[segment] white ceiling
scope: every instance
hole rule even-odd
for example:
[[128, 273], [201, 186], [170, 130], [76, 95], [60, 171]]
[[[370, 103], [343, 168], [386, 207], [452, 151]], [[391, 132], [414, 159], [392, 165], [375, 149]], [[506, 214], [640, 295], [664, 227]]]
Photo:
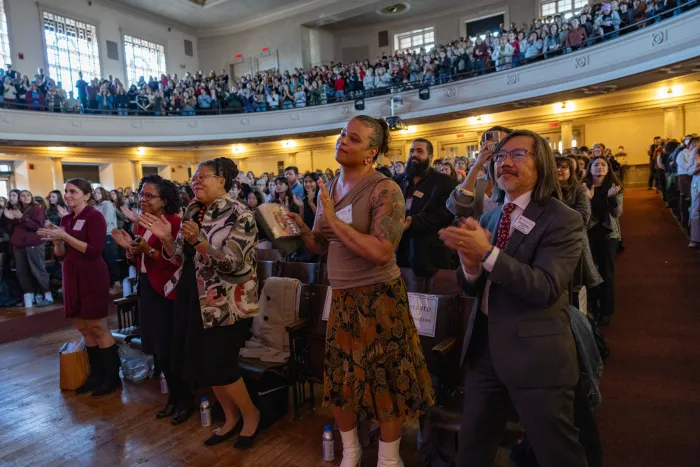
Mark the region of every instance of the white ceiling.
[[[137, 12], [143, 12], [202, 37], [219, 35], [238, 32], [297, 15], [304, 14], [302, 24], [312, 27], [323, 27], [333, 31], [360, 27], [385, 22], [428, 16], [447, 10], [468, 6], [465, 0], [102, 0], [120, 6], [126, 6]], [[383, 15], [376, 12], [384, 7], [398, 3], [407, 4], [410, 8], [398, 14], [392, 15]], [[471, 0], [472, 7], [476, 4], [488, 3], [495, 0]]]
[[206, 0], [202, 7], [199, 0], [109, 0], [110, 2], [129, 7], [161, 18], [176, 25], [180, 25], [197, 32], [209, 32], [213, 29], [232, 29], [243, 26], [252, 21], [259, 21], [269, 16], [275, 20], [311, 8], [318, 8], [338, 0]]
[[[328, 24], [320, 25], [330, 31], [335, 31], [358, 28], [393, 21], [400, 21], [407, 19], [423, 17], [443, 13], [447, 10], [458, 8], [464, 8], [484, 3], [483, 1], [449, 0], [386, 0], [377, 2], [374, 8], [366, 9], [360, 14], [350, 17]], [[401, 13], [393, 15], [384, 15], [377, 13], [377, 10], [392, 3], [405, 3], [409, 5], [409, 9]]]

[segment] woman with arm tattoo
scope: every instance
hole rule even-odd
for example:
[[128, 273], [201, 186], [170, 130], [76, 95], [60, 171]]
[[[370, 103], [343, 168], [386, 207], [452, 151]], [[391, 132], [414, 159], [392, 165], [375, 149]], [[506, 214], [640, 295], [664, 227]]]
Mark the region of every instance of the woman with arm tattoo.
[[328, 255], [328, 275], [333, 290], [331, 312], [328, 320], [327, 345], [324, 368], [324, 407], [331, 407], [343, 439], [343, 467], [357, 466], [362, 452], [357, 436], [356, 423], [365, 419], [377, 420], [380, 426], [379, 459], [389, 465], [398, 465], [402, 421], [419, 416], [435, 400], [416, 328], [409, 310], [407, 294], [394, 253], [402, 235], [405, 212], [404, 198], [397, 184], [374, 169], [373, 163], [379, 155], [387, 152], [389, 137], [388, 125], [384, 121], [365, 116], [359, 116], [352, 119], [342, 131], [336, 145], [336, 159], [342, 171], [327, 187], [321, 182], [314, 228], [310, 230], [298, 214], [290, 214], [299, 226], [307, 248], [315, 253]]

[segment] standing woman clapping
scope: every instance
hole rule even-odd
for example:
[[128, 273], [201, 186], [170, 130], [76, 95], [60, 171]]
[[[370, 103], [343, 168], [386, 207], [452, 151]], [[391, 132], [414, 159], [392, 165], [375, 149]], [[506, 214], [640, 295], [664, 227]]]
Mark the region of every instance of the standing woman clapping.
[[[127, 258], [135, 264], [139, 273], [139, 305], [142, 343], [144, 352], [155, 356], [165, 376], [169, 390], [168, 400], [164, 408], [156, 416], [157, 420], [173, 416], [172, 422], [175, 426], [185, 421], [191, 413], [193, 401], [193, 395], [189, 386], [181, 377], [181, 369], [173, 366], [172, 351], [172, 344], [174, 333], [174, 308], [175, 292], [166, 297], [164, 289], [166, 283], [172, 278], [178, 267], [162, 256], [162, 243], [150, 230], [141, 225], [137, 225], [134, 239], [123, 229], [113, 229], [112, 235], [118, 245], [127, 252]], [[171, 182], [157, 175], [148, 175], [141, 180], [138, 195], [141, 210], [158, 218], [164, 217], [171, 226], [171, 236], [176, 238], [180, 228], [181, 218], [176, 215], [180, 210], [180, 197], [177, 187]]]
[[172, 237], [172, 227], [166, 219], [145, 212], [138, 220], [143, 227], [151, 230], [163, 244], [163, 255], [179, 267], [173, 278], [165, 287], [166, 295], [174, 290], [177, 294], [175, 302], [175, 334], [173, 362], [182, 368], [183, 378], [198, 382], [200, 387], [212, 386], [226, 416], [226, 421], [204, 444], [211, 445], [220, 443], [241, 432], [233, 447], [246, 448], [252, 446], [259, 429], [260, 412], [254, 405], [246, 388], [238, 362], [239, 352], [249, 335], [252, 318], [259, 312], [257, 291], [258, 287], [255, 263], [257, 227], [252, 213], [245, 204], [228, 196], [233, 181], [239, 173], [233, 160], [224, 157], [200, 163], [192, 179], [195, 198], [185, 212], [181, 229], [176, 238]]
[[63, 284], [65, 316], [72, 319], [75, 327], [83, 336], [87, 349], [91, 372], [87, 382], [75, 391], [79, 394], [92, 391], [93, 396], [105, 395], [115, 391], [121, 384], [119, 373], [120, 361], [117, 346], [113, 337], [106, 326], [109, 303], [109, 273], [106, 264], [102, 258], [102, 253], [106, 240], [107, 227], [104, 216], [89, 204], [92, 194], [91, 183], [83, 179], [73, 179], [66, 182], [65, 201], [72, 213], [62, 218], [60, 228], [51, 224], [37, 231], [42, 239], [54, 242], [54, 251], [57, 258], [63, 258]]
[[10, 241], [13, 248], [17, 277], [24, 291], [24, 298], [25, 306], [31, 306], [34, 302], [38, 306], [47, 306], [54, 303], [50, 288], [48, 271], [46, 271], [45, 244], [37, 233], [46, 220], [45, 213], [41, 206], [35, 201], [31, 192], [24, 190], [20, 193], [19, 210], [10, 211], [10, 224], [15, 227]]
[[57, 226], [60, 225], [60, 219], [68, 214], [68, 210], [65, 203], [62, 195], [59, 190], [54, 190], [49, 193], [47, 198], [49, 203], [48, 209], [46, 211], [46, 218], [53, 224]]
[[619, 247], [620, 231], [619, 218], [623, 211], [623, 199], [622, 184], [611, 169], [609, 162], [604, 156], [597, 156], [591, 160], [584, 182], [586, 186], [588, 196], [591, 201], [592, 215], [588, 225], [588, 235], [591, 251], [599, 272], [603, 280], [601, 284], [591, 290], [591, 306], [600, 325], [608, 324], [614, 311], [614, 268], [615, 258]]
[[404, 198], [398, 185], [374, 169], [373, 164], [379, 155], [388, 153], [389, 129], [385, 121], [366, 116], [359, 116], [352, 119], [341, 132], [336, 144], [336, 160], [341, 166], [340, 175], [331, 182], [328, 189], [321, 183], [316, 219], [312, 230], [298, 214], [290, 214], [302, 231], [302, 237], [307, 248], [316, 254], [328, 256], [328, 274], [332, 288], [332, 302], [326, 339], [323, 406], [331, 408], [341, 432], [343, 447], [342, 467], [358, 466], [363, 453], [357, 435], [356, 423], [368, 419], [378, 421], [381, 432], [378, 467], [403, 466], [399, 453], [403, 421], [417, 417], [433, 403], [434, 395], [415, 324], [409, 310], [407, 291], [396, 262], [395, 251], [402, 236], [405, 213]]

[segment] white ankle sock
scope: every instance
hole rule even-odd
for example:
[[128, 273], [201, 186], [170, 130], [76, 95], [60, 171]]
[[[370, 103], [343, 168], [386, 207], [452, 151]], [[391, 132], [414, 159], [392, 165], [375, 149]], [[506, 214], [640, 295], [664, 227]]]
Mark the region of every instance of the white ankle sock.
[[357, 431], [357, 426], [353, 429], [346, 432], [340, 432], [343, 445], [343, 455], [340, 467], [355, 467], [359, 466], [362, 455], [362, 448], [359, 442]]
[[379, 439], [378, 458], [377, 467], [403, 467], [404, 465], [400, 457], [399, 450], [401, 438], [400, 438], [392, 442], [386, 443]]

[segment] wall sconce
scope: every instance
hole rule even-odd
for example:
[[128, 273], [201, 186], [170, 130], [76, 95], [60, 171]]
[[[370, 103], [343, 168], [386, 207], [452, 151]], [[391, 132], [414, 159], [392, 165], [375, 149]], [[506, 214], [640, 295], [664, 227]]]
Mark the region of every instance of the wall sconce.
[[145, 154], [145, 152], [146, 148], [144, 147], [139, 147], [136, 149], [136, 153], [139, 155], [141, 155]]
[[662, 99], [680, 96], [682, 89], [681, 85], [673, 85], [671, 86], [664, 87], [657, 89], [657, 98]]
[[237, 154], [245, 152], [245, 149], [243, 145], [239, 144], [235, 145], [232, 145], [231, 147], [232, 153]]
[[561, 107], [562, 110], [565, 110], [567, 105], [567, 102], [562, 102]]
[[292, 148], [296, 147], [296, 142], [293, 140], [283, 140], [281, 143], [282, 147], [285, 148]]

